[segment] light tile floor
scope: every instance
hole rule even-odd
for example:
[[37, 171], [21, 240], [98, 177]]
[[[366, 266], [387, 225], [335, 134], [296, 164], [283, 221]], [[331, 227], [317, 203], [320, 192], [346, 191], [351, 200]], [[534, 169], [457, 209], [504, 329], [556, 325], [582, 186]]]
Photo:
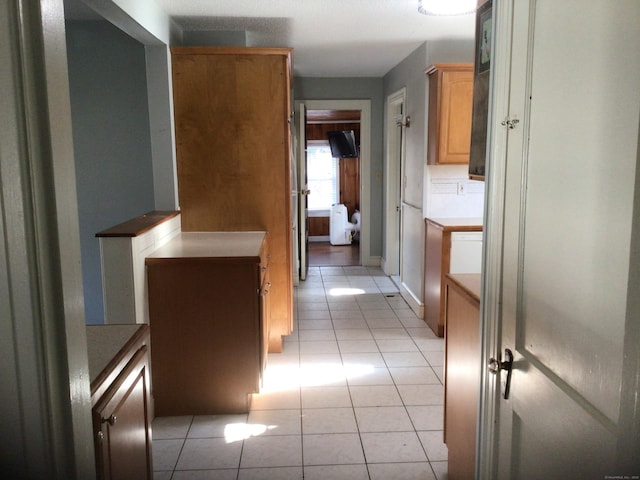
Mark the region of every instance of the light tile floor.
[[254, 395], [250, 414], [156, 418], [153, 424], [153, 460], [155, 480], [250, 479], [296, 479], [445, 480], [447, 468], [447, 450], [442, 441], [443, 409], [443, 340], [435, 336], [422, 320], [416, 317], [390, 280], [380, 269], [363, 267], [315, 267], [310, 269], [308, 279], [295, 289], [295, 326], [293, 334], [286, 338], [284, 353], [269, 355], [262, 393]]

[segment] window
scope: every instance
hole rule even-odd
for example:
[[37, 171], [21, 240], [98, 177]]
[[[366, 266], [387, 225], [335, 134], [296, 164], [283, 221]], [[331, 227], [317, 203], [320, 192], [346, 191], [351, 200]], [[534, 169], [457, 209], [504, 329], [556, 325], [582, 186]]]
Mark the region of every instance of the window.
[[333, 204], [339, 203], [338, 159], [332, 157], [330, 148], [328, 142], [323, 142], [319, 143], [310, 143], [307, 147], [307, 177], [308, 187], [311, 192], [308, 197], [308, 209], [314, 211], [327, 211], [327, 216], [330, 209]]

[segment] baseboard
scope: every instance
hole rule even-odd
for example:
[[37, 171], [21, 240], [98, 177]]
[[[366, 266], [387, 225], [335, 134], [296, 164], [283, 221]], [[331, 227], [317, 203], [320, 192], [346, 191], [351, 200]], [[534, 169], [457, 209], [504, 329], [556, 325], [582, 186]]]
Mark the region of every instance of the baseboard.
[[386, 275], [390, 276], [397, 275], [397, 272], [394, 272], [390, 265], [388, 263], [386, 259], [387, 258], [381, 258], [381, 262], [380, 264], [381, 268]]
[[329, 242], [330, 240], [330, 236], [309, 236], [308, 238], [309, 242]]
[[391, 276], [391, 278], [394, 283], [398, 288], [400, 293], [403, 298], [407, 303], [412, 310], [419, 318], [424, 319], [424, 303], [408, 288], [407, 288], [406, 284], [400, 281], [399, 277], [395, 276]]
[[363, 266], [374, 267], [380, 267], [381, 263], [381, 257], [379, 256], [370, 256], [367, 258], [363, 258], [361, 259], [362, 263]]

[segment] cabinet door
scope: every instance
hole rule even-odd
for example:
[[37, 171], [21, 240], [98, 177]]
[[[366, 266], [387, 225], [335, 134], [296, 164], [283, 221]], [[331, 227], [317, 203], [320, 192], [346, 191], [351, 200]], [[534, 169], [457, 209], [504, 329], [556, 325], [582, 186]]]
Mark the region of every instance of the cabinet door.
[[442, 76], [441, 93], [441, 100], [442, 104], [440, 122], [440, 133], [438, 157], [438, 164], [451, 164], [468, 163], [469, 159], [472, 111], [473, 79], [471, 72], [461, 71], [444, 71]]
[[152, 351], [154, 403], [156, 416], [224, 414], [222, 413], [245, 413], [249, 410], [248, 395], [258, 392], [260, 383], [260, 288], [258, 267], [255, 257], [236, 257], [219, 260], [203, 258], [165, 259], [147, 264]]
[[429, 76], [429, 99], [428, 142], [427, 159], [429, 164], [464, 164], [469, 162], [471, 131], [473, 89], [473, 64], [436, 64], [426, 71]]
[[143, 346], [137, 352], [124, 370], [93, 409], [94, 432], [96, 432], [96, 458], [98, 478], [111, 480], [152, 479], [150, 415], [148, 409], [148, 380], [149, 370], [147, 346]]

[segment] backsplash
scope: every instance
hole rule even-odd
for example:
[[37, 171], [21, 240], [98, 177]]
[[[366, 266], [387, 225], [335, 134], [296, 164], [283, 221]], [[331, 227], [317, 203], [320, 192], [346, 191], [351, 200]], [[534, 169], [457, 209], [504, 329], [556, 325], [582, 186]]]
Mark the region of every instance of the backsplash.
[[425, 216], [432, 218], [467, 217], [483, 217], [484, 205], [484, 182], [468, 179], [468, 165], [432, 165], [427, 167], [425, 182]]

